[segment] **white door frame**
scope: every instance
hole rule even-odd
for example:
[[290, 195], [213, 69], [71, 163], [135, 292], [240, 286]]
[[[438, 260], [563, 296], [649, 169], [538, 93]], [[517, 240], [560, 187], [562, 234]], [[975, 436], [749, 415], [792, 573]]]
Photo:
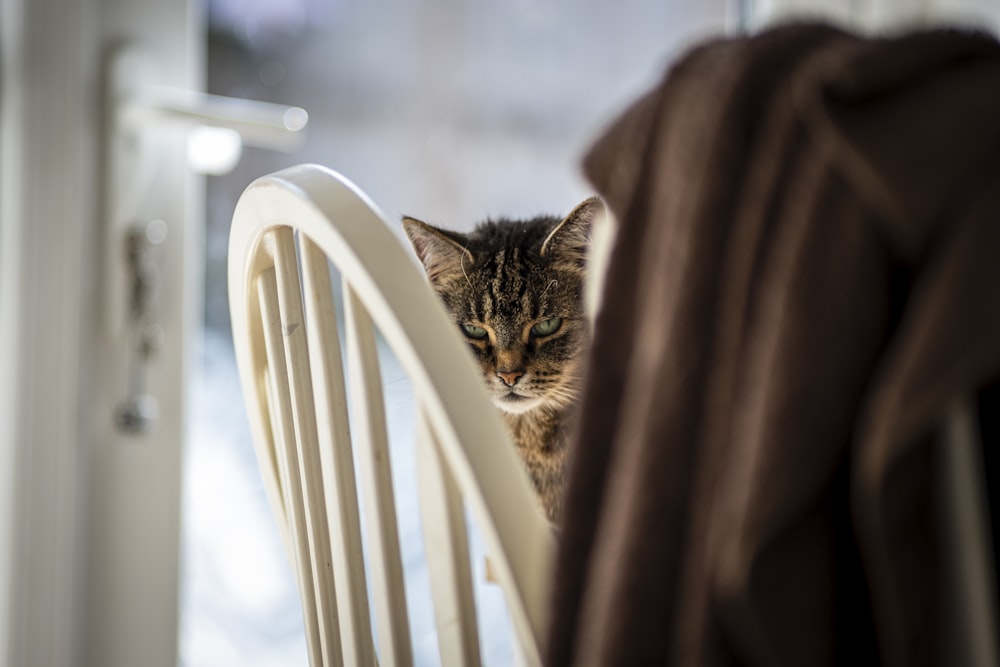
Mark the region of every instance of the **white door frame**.
[[103, 118], [105, 113], [102, 74], [107, 51], [116, 43], [135, 40], [154, 56], [157, 82], [196, 89], [202, 82], [201, 8], [192, 0], [0, 0], [0, 371], [0, 665], [176, 665], [181, 453], [184, 420], [183, 391], [190, 343], [200, 306], [201, 182], [188, 174], [182, 150], [166, 150], [146, 214], [162, 218], [170, 225], [161, 268], [166, 281], [158, 307], [165, 343], [150, 367], [148, 390], [160, 400], [160, 418], [153, 432], [140, 438], [126, 437], [114, 430], [113, 406], [125, 397], [125, 346], [123, 337], [108, 334], [101, 315], [107, 299], [101, 272], [115, 251], [104, 244]]

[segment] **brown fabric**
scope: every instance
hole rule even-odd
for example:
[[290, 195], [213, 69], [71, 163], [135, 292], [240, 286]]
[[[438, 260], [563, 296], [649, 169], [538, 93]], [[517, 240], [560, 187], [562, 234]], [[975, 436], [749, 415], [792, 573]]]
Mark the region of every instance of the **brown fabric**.
[[598, 321], [560, 541], [547, 660], [548, 665], [726, 665], [929, 664], [936, 660], [938, 563], [932, 510], [935, 429], [952, 403], [1000, 371], [1000, 49], [986, 36], [939, 31], [882, 40], [864, 39], [821, 25], [802, 25], [699, 46], [672, 68], [663, 84], [633, 106], [590, 151], [585, 170], [620, 222]]

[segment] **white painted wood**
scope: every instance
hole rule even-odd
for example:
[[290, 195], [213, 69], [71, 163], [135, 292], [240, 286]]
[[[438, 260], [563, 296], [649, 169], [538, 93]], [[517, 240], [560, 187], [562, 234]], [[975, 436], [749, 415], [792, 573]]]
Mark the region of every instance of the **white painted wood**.
[[174, 667], [177, 663], [177, 636], [181, 457], [184, 428], [185, 363], [200, 304], [200, 259], [199, 182], [189, 177], [181, 144], [170, 133], [161, 140], [166, 157], [151, 204], [170, 227], [162, 273], [173, 281], [159, 303], [164, 344], [150, 373], [150, 389], [160, 400], [159, 429], [140, 439], [122, 439], [111, 424], [114, 406], [125, 397], [123, 340], [104, 337], [97, 316], [102, 307], [99, 286], [108, 255], [100, 245], [104, 223], [101, 136], [103, 61], [112, 43], [146, 39], [157, 55], [159, 81], [194, 88], [200, 84], [200, 8], [197, 2], [157, 0], [0, 0], [0, 399], [0, 665], [78, 665]]
[[[337, 173], [314, 165], [302, 165], [260, 179], [249, 187], [237, 205], [230, 240], [229, 282], [235, 347], [246, 402], [251, 411], [251, 425], [266, 484], [274, 489], [281, 486], [274, 473], [265, 393], [260, 384], [260, 337], [256, 306], [246, 288], [267, 264], [266, 253], [260, 252], [262, 238], [271, 227], [292, 226], [332, 260], [346, 280], [345, 291], [351, 401], [357, 415], [366, 402], [377, 411], [354, 425], [352, 436], [361, 443], [372, 440], [379, 449], [374, 453], [356, 452], [363, 485], [389, 472], [376, 359], [371, 327], [376, 326], [411, 379], [419, 408], [455, 487], [444, 484], [441, 505], [454, 521], [456, 488], [480, 529], [496, 576], [505, 593], [525, 664], [540, 665], [540, 642], [547, 627], [547, 608], [553, 536], [499, 417], [485, 393], [479, 374], [439, 301], [385, 219], [367, 197]], [[392, 617], [394, 612], [406, 620], [401, 574], [382, 577], [372, 574], [381, 664], [409, 663], [409, 642], [384, 631], [385, 626], [406, 627]], [[396, 550], [394, 519], [391, 531], [377, 522], [386, 521], [366, 498], [366, 519], [377, 521], [367, 532], [368, 542]], [[455, 578], [452, 608], [461, 609], [471, 591], [460, 591], [462, 576]], [[451, 536], [431, 542], [450, 545], [459, 531], [451, 531]], [[384, 567], [374, 563], [379, 557], [369, 553], [374, 571]], [[368, 364], [367, 370], [350, 363], [356, 359]], [[445, 646], [456, 644], [447, 639], [452, 629], [445, 628]], [[362, 493], [388, 498], [388, 491]], [[313, 380], [323, 374], [313, 365]], [[315, 265], [310, 273], [321, 277]], [[333, 371], [333, 364], [319, 364]], [[466, 628], [458, 636], [468, 637]]]
[[937, 470], [942, 491], [938, 498], [938, 529], [945, 538], [942, 547], [942, 563], [947, 582], [944, 593], [952, 631], [947, 634], [956, 638], [960, 646], [951, 646], [941, 660], [954, 656], [957, 661], [970, 667], [989, 667], [998, 665], [998, 626], [996, 564], [989, 523], [989, 506], [983, 470], [982, 445], [975, 402], [965, 398], [958, 402], [948, 413], [941, 445], [940, 464]]
[[[203, 179], [190, 173], [186, 152], [186, 132], [178, 127], [156, 133], [144, 147], [155, 167], [155, 181], [133, 211], [138, 222], [160, 219], [166, 223], [167, 235], [160, 247], [160, 274], [165, 278], [157, 297], [155, 319], [163, 328], [163, 345], [149, 365], [148, 392], [159, 401], [159, 418], [151, 432], [139, 438], [118, 432], [110, 417], [124, 397], [127, 363], [124, 336], [108, 334], [95, 317], [104, 309], [104, 297], [91, 314], [99, 342], [98, 354], [90, 357], [88, 373], [101, 384], [99, 402], [89, 409], [95, 436], [90, 452], [88, 554], [85, 560], [85, 663], [110, 667], [137, 665], [174, 667], [178, 661], [181, 500], [184, 442], [187, 424], [186, 394], [201, 320], [203, 215]], [[92, 0], [93, 20], [100, 26], [102, 43], [96, 45], [103, 70], [112, 47], [127, 42], [141, 46], [155, 65], [145, 82], [197, 90], [202, 86], [203, 40], [201, 4], [193, 0]], [[109, 192], [108, 176], [99, 160], [80, 166], [88, 173], [93, 188]], [[98, 248], [94, 263], [99, 276], [109, 267], [114, 247]], [[103, 96], [101, 73], [86, 78], [87, 96]], [[100, 125], [95, 109], [109, 110], [106, 99], [94, 98], [83, 113]], [[110, 223], [110, 203], [105, 199], [98, 210], [100, 228]], [[50, 28], [58, 12], [50, 12], [46, 21]], [[96, 249], [101, 233], [91, 241]]]
[[281, 313], [281, 331], [288, 373], [295, 432], [295, 450], [311, 567], [321, 651], [326, 658], [326, 664], [340, 664], [341, 651], [336, 619], [335, 590], [323, 485], [309, 355], [300, 284], [300, 275], [294, 233], [290, 227], [278, 227], [268, 237], [272, 244]]
[[270, 395], [274, 401], [271, 407], [273, 443], [277, 468], [276, 474], [284, 502], [285, 515], [278, 518], [285, 523], [290, 540], [287, 544], [291, 561], [301, 595], [308, 653], [312, 665], [324, 665], [321, 635], [320, 606], [317, 596], [308, 532], [306, 502], [300, 471], [296, 432], [293, 413], [290, 364], [286, 361], [278, 282], [275, 269], [269, 268], [262, 273], [256, 282], [259, 292], [260, 305], [264, 326], [263, 335], [267, 351], [268, 362], [266, 367], [271, 384]]
[[468, 538], [461, 494], [446, 466], [430, 424], [418, 405], [417, 412], [417, 467], [420, 498], [421, 520], [428, 559], [427, 563], [432, 592], [441, 662], [444, 667], [459, 667], [481, 664], [475, 601], [473, 594]]
[[345, 278], [343, 285], [348, 368], [347, 373], [355, 417], [352, 423], [357, 448], [366, 523], [368, 528], [367, 551], [371, 565], [370, 582], [374, 602], [380, 660], [382, 664], [404, 667], [413, 664], [401, 557], [379, 365], [373, 326], [366, 310]]
[[300, 236], [300, 249], [303, 268], [303, 285], [307, 313], [306, 324], [317, 412], [317, 426], [323, 481], [326, 492], [327, 513], [344, 663], [348, 665], [366, 665], [375, 664], [369, 611], [353, 453], [351, 448], [346, 395], [340, 341], [330, 280], [329, 265], [325, 254], [308, 238]]
[[[86, 31], [86, 1], [69, 6], [54, 1], [3, 0], [0, 4], [0, 272], [0, 665], [68, 665], [83, 647], [81, 582], [76, 575], [85, 553], [82, 531], [86, 482], [80, 429], [87, 416], [79, 395], [85, 372], [80, 361], [82, 349], [93, 337], [87, 326], [87, 300], [81, 277], [86, 275], [86, 238], [97, 226], [90, 209], [94, 201], [79, 162], [95, 158], [87, 133], [93, 131], [84, 114], [88, 99], [83, 89], [85, 42], [94, 36]], [[46, 14], [60, 14], [60, 22], [46, 21]], [[80, 31], [68, 28], [81, 21]]]
[[756, 30], [778, 23], [797, 20], [816, 20], [829, 21], [850, 28], [858, 29], [864, 27], [864, 20], [868, 11], [869, 0], [845, 0], [833, 3], [820, 0], [750, 0], [751, 8], [748, 14], [748, 27]]
[[846, 0], [839, 2], [830, 2], [823, 0], [752, 0], [746, 14], [748, 28], [759, 29], [778, 23], [800, 20], [827, 20], [861, 32], [897, 32], [901, 30], [932, 25], [956, 25], [986, 29], [996, 34], [1000, 29], [1000, 4], [994, 0]]

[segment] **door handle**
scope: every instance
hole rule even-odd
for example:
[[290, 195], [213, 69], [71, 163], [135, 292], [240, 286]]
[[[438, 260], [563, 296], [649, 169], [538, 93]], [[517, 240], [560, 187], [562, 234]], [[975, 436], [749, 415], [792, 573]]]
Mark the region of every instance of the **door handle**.
[[161, 124], [179, 124], [193, 127], [202, 126], [228, 129], [236, 132], [245, 145], [282, 151], [290, 151], [300, 147], [308, 120], [308, 113], [300, 107], [216, 95], [161, 86], [145, 86], [133, 91], [120, 105], [118, 121], [124, 131], [141, 131], [143, 127]]

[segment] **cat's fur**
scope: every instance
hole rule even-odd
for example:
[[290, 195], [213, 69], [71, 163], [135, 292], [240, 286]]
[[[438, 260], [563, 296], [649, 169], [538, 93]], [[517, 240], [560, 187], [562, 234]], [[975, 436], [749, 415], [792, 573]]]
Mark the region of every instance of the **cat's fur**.
[[583, 354], [589, 338], [589, 322], [584, 312], [583, 297], [587, 257], [592, 221], [604, 209], [601, 200], [590, 197], [564, 218], [542, 216], [522, 221], [505, 219], [486, 221], [467, 234], [436, 228], [413, 218], [403, 217], [403, 227], [424, 267], [430, 282], [477, 357], [491, 398], [499, 408], [549, 519], [555, 522], [560, 516], [567, 452], [574, 411], [581, 388]]

